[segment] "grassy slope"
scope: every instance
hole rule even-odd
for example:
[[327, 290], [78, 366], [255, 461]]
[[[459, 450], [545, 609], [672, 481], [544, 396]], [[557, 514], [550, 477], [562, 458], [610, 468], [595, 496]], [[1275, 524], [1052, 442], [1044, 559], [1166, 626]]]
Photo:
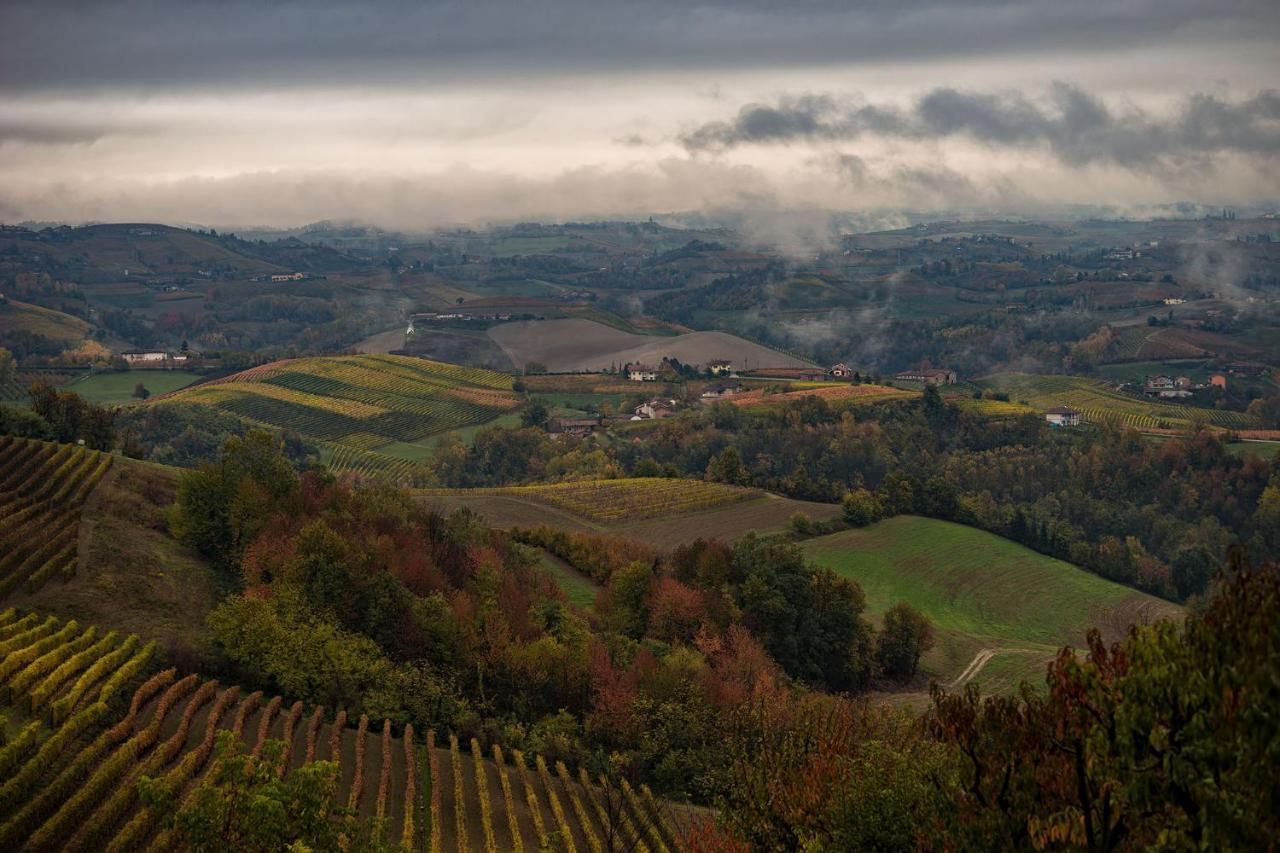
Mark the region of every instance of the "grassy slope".
[[26, 331], [56, 340], [64, 344], [76, 344], [87, 337], [91, 329], [88, 323], [80, 319], [61, 312], [11, 299], [0, 304], [0, 329]]
[[1006, 683], [1016, 682], [1019, 673], [1034, 674], [1060, 645], [1081, 643], [1089, 626], [1101, 627], [1107, 637], [1118, 637], [1130, 622], [1179, 614], [1177, 606], [1112, 582], [987, 532], [947, 522], [903, 515], [865, 528], [810, 540], [803, 545], [810, 558], [859, 583], [866, 593], [869, 613], [877, 617], [894, 604], [904, 600], [929, 616], [938, 630], [939, 642], [922, 663], [927, 676], [949, 682], [961, 673], [979, 649], [1019, 649], [1028, 651], [997, 654], [989, 670], [981, 670], [979, 680], [997, 678]]
[[540, 564], [549, 570], [570, 601], [579, 607], [586, 609], [591, 608], [601, 587], [561, 559], [545, 551], [539, 551]]
[[133, 390], [140, 381], [152, 395], [171, 392], [183, 388], [200, 379], [201, 375], [193, 372], [156, 370], [152, 371], [131, 371], [95, 374], [66, 386], [95, 404], [124, 404], [134, 400]]
[[192, 667], [211, 661], [213, 654], [204, 618], [220, 597], [218, 581], [209, 564], [168, 535], [165, 511], [173, 503], [179, 470], [118, 457], [106, 477], [99, 483], [84, 507], [80, 543], [80, 564], [76, 577], [66, 583], [51, 582], [35, 594], [15, 593], [6, 603], [40, 611], [159, 641]]

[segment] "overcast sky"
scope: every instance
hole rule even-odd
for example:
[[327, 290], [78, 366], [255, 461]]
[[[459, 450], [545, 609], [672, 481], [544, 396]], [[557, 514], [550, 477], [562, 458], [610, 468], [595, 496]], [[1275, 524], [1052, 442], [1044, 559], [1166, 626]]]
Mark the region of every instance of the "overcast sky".
[[962, 209], [1028, 212], [1074, 204], [1106, 204], [1139, 212], [1172, 202], [1268, 206], [1280, 199], [1280, 4], [1272, 0], [1126, 0], [1016, 3], [993, 0], [834, 2], [678, 2], [674, 0], [416, 3], [3, 0], [0, 4], [0, 220], [152, 220], [225, 226], [293, 226], [325, 218], [354, 219], [401, 228], [533, 218], [636, 216], [675, 211], [831, 209], [873, 213]]

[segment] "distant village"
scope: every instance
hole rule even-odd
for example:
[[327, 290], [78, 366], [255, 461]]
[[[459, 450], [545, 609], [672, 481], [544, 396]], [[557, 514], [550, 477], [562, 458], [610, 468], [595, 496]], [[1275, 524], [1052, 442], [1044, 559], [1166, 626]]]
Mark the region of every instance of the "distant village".
[[[614, 423], [665, 419], [696, 406], [704, 406], [742, 394], [747, 390], [740, 379], [786, 382], [844, 382], [857, 383], [874, 381], [871, 373], [863, 374], [844, 363], [837, 363], [829, 367], [757, 368], [738, 374], [731, 359], [715, 358], [703, 365], [700, 377], [712, 380], [699, 391], [697, 399], [684, 401], [668, 396], [652, 397], [623, 412], [582, 417], [552, 417], [547, 422], [547, 431], [555, 435], [585, 436], [605, 428]], [[659, 364], [635, 363], [624, 364], [618, 372], [631, 383], [655, 383], [661, 381], [675, 381], [697, 371], [672, 359], [663, 359]], [[895, 381], [939, 386], [957, 384], [958, 378], [954, 370], [935, 368], [902, 371], [891, 378]]]

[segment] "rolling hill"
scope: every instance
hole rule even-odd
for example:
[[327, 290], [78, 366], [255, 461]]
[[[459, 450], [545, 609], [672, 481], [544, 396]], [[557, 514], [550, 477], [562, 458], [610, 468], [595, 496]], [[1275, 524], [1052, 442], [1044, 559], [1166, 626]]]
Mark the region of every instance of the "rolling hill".
[[526, 527], [544, 524], [565, 530], [602, 532], [644, 541], [664, 550], [700, 537], [733, 541], [752, 531], [761, 533], [784, 530], [793, 514], [804, 513], [814, 520], [828, 520], [840, 516], [840, 506], [786, 498], [757, 490], [687, 479], [659, 478], [627, 478], [542, 485], [477, 489], [428, 489], [414, 492], [424, 502], [448, 511], [464, 506], [483, 516], [495, 527]]
[[453, 430], [490, 421], [520, 406], [509, 376], [480, 369], [393, 355], [357, 355], [285, 359], [152, 399], [152, 406], [177, 403], [212, 406], [272, 429], [295, 431], [329, 449], [331, 466], [339, 470], [377, 471], [395, 480], [410, 467], [414, 449], [420, 454], [425, 448], [414, 443]]
[[438, 747], [432, 730], [419, 738], [409, 724], [393, 733], [391, 723], [285, 700], [156, 666], [157, 644], [42, 615], [8, 609], [0, 613], [0, 708], [13, 719], [19, 733], [0, 748], [0, 850], [173, 850], [179, 840], [140, 804], [136, 783], [144, 775], [162, 779], [180, 799], [190, 796], [210, 769], [218, 733], [234, 731], [256, 756], [268, 739], [283, 741], [282, 774], [318, 759], [339, 764], [338, 799], [363, 816], [381, 820], [383, 841], [405, 850], [538, 850], [560, 837], [566, 849], [599, 850], [602, 838], [626, 839], [627, 849], [680, 850], [688, 812], [658, 802], [646, 788], [594, 778], [586, 771], [490, 744], [487, 751], [473, 737], [467, 753], [454, 735]]
[[627, 363], [658, 363], [663, 357], [674, 357], [684, 363], [701, 364], [716, 358], [730, 359], [736, 367], [809, 367], [809, 362], [724, 332], [716, 331], [691, 332], [673, 336], [659, 336], [636, 334], [583, 318], [553, 320], [504, 323], [489, 330], [489, 336], [517, 366], [522, 366], [531, 361], [542, 363], [551, 371], [600, 371]]
[[866, 527], [808, 540], [803, 547], [809, 558], [856, 582], [865, 590], [869, 614], [876, 617], [903, 600], [931, 618], [939, 640], [921, 663], [927, 677], [953, 686], [975, 677], [985, 689], [1007, 689], [1023, 677], [1033, 681], [1061, 645], [1082, 645], [1088, 627], [1098, 627], [1109, 641], [1120, 638], [1131, 624], [1180, 615], [1178, 606], [1118, 584], [985, 531], [944, 521], [901, 515]]
[[47, 308], [9, 298], [0, 301], [0, 331], [22, 331], [52, 339], [70, 348], [87, 338], [92, 330], [88, 323], [74, 316]]

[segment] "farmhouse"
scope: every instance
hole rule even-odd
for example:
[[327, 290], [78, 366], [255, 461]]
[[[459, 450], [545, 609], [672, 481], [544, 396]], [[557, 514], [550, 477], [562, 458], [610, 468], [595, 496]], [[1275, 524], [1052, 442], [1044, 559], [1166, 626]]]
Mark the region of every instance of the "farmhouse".
[[163, 351], [126, 351], [121, 354], [123, 359], [130, 364], [162, 362], [166, 359], [166, 353]]
[[601, 425], [598, 418], [552, 418], [547, 423], [547, 432], [556, 435], [586, 436], [591, 434]]
[[829, 375], [834, 378], [841, 379], [852, 379], [854, 371], [849, 366], [843, 363], [837, 363], [828, 370]]
[[300, 272], [294, 272], [287, 274], [272, 274], [270, 277], [270, 281], [274, 283], [303, 280], [305, 277], [304, 273]]
[[933, 385], [954, 384], [958, 381], [955, 371], [944, 369], [921, 369], [904, 371], [895, 375], [895, 379], [901, 381], [907, 381], [922, 382]]
[[1081, 416], [1080, 412], [1067, 407], [1059, 406], [1050, 408], [1045, 411], [1045, 419], [1048, 424], [1053, 427], [1069, 427], [1080, 425]]
[[713, 359], [707, 363], [707, 367], [712, 375], [723, 375], [731, 373], [732, 369], [732, 361], [725, 359]]
[[1227, 379], [1225, 375], [1219, 374], [1214, 374], [1210, 380], [1210, 386], [1216, 388], [1226, 389], [1227, 385]]
[[720, 383], [709, 386], [700, 394], [700, 398], [706, 400], [718, 399], [733, 396], [742, 392], [742, 387], [740, 383]]
[[630, 364], [627, 369], [627, 376], [630, 381], [656, 381], [658, 377], [658, 373], [657, 369], [651, 366], [642, 364]]
[[669, 398], [654, 398], [635, 408], [634, 413], [637, 417], [644, 419], [661, 419], [669, 417], [676, 413], [677, 401]]

